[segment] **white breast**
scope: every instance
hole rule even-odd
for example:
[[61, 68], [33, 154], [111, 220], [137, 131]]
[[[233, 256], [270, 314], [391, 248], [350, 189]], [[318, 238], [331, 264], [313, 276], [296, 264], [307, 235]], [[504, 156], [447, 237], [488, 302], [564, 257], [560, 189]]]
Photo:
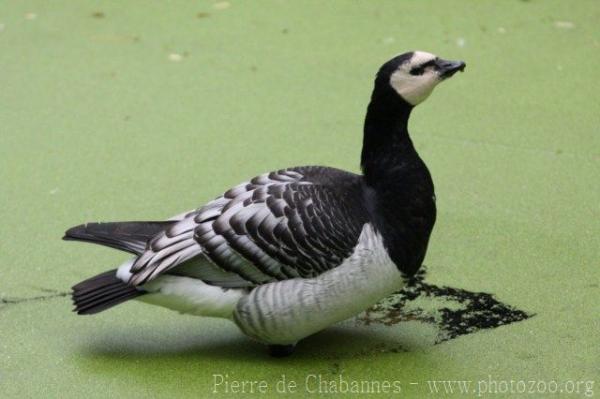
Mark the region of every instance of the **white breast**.
[[317, 277], [308, 279], [294, 279], [262, 285], [240, 299], [234, 314], [234, 320], [245, 334], [262, 341], [275, 344], [289, 344], [323, 329], [335, 323], [351, 317], [371, 306], [384, 297], [404, 286], [404, 279], [384, 248], [382, 238], [370, 224], [365, 224], [353, 253], [343, 264]]

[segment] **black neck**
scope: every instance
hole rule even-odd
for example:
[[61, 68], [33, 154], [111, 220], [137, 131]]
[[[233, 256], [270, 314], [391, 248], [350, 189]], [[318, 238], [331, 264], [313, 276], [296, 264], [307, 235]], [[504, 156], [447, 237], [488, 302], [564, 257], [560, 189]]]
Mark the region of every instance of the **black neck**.
[[413, 145], [408, 133], [408, 120], [413, 107], [405, 101], [394, 91], [390, 89], [381, 91], [375, 90], [368, 107], [365, 122], [361, 166], [367, 183], [370, 184], [389, 175], [391, 171], [397, 170], [405, 162], [411, 159], [412, 154], [416, 155]]
[[418, 155], [409, 137], [407, 126], [412, 107], [401, 98], [392, 90], [380, 92], [376, 89], [369, 104], [364, 129], [364, 138], [361, 164], [364, 175], [366, 201], [375, 227], [381, 232], [390, 257], [405, 276], [411, 276], [418, 270], [424, 257], [430, 233], [435, 220], [435, 209], [433, 183], [426, 166]]

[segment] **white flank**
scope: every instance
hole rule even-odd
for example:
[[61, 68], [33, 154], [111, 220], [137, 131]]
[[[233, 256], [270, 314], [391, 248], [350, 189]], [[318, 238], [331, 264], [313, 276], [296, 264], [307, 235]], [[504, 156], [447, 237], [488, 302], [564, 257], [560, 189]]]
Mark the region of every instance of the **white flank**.
[[[168, 308], [183, 313], [201, 316], [220, 317], [231, 319], [236, 305], [240, 298], [247, 293], [244, 289], [225, 289], [207, 284], [200, 280], [188, 277], [171, 275], [163, 275], [141, 286], [141, 289], [150, 293], [135, 299], [148, 303]], [[131, 275], [130, 269], [136, 258], [132, 258], [121, 265], [117, 270], [116, 276], [126, 284], [130, 279]]]
[[314, 278], [306, 279], [297, 278], [260, 286], [241, 298], [235, 311], [234, 320], [244, 333], [261, 341], [274, 344], [292, 344], [335, 323], [349, 318], [359, 313], [393, 292], [403, 287], [405, 283], [398, 269], [389, 257], [380, 236], [370, 224], [365, 224], [354, 252], [343, 264]]
[[142, 296], [136, 299], [144, 302], [164, 307], [186, 314], [190, 314], [200, 316], [232, 318], [234, 310], [240, 298], [246, 295], [246, 291], [242, 289], [226, 289], [206, 284], [200, 280], [188, 277], [169, 275], [162, 275], [142, 286], [141, 288], [151, 293]]

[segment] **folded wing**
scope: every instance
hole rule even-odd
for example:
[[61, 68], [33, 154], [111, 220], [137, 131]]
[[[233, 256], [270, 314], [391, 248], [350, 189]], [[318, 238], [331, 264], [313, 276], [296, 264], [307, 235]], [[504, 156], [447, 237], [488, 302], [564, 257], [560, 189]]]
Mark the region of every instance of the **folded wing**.
[[337, 266], [352, 253], [364, 224], [369, 220], [363, 201], [361, 180], [357, 175], [332, 168], [316, 167], [301, 167], [282, 170], [262, 175], [235, 187], [197, 211], [189, 214], [179, 222], [169, 227], [149, 241], [145, 252], [141, 254], [132, 267], [131, 284], [140, 285], [164, 273], [190, 275], [224, 287], [245, 287], [298, 277], [313, 277]]

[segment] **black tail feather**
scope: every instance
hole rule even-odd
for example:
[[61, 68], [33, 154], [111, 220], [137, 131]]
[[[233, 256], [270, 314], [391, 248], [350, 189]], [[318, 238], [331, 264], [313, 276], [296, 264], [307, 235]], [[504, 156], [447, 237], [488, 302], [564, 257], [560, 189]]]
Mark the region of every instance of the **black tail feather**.
[[146, 244], [150, 239], [176, 222], [174, 221], [162, 221], [160, 222], [120, 222], [98, 223], [89, 223], [77, 226], [67, 230], [63, 239], [88, 242], [94, 243], [114, 248], [132, 253], [139, 256], [146, 248]]
[[75, 307], [74, 311], [81, 315], [94, 314], [102, 311], [128, 300], [144, 294], [146, 292], [136, 288], [125, 283], [115, 276], [118, 270], [114, 269], [85, 280], [72, 287], [72, 297]]

